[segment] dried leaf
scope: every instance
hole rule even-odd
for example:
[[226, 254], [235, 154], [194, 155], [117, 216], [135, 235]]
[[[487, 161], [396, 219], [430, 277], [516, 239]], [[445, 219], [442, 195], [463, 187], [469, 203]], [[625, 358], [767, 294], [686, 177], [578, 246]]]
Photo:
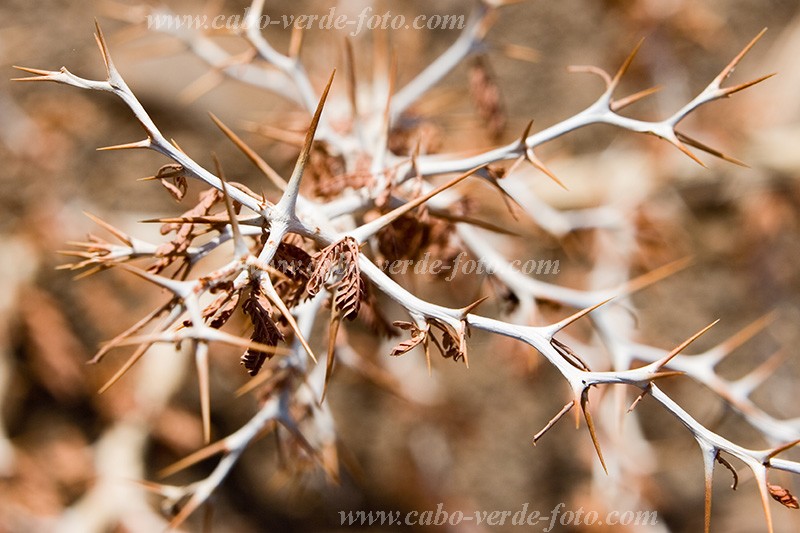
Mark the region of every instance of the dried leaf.
[[168, 164], [161, 167], [153, 177], [144, 179], [157, 179], [176, 201], [180, 201], [184, 198], [188, 188], [187, 178], [184, 172], [184, 167], [179, 164]]
[[393, 321], [393, 326], [406, 331], [411, 331], [411, 338], [401, 342], [393, 348], [390, 354], [392, 356], [401, 356], [408, 352], [425, 341], [428, 333], [420, 329], [413, 323], [401, 321]]
[[359, 246], [356, 240], [349, 236], [321, 250], [314, 258], [315, 268], [305, 290], [312, 296], [319, 292], [321, 286], [325, 285], [333, 291], [333, 309], [340, 314], [342, 318], [353, 320], [358, 314], [365, 290], [358, 263]]
[[[254, 329], [251, 340], [258, 343], [269, 346], [275, 346], [285, 338], [271, 317], [272, 307], [266, 297], [264, 297], [257, 284], [252, 284], [248, 297], [242, 305], [243, 312], [249, 317]], [[257, 375], [266, 360], [274, 354], [255, 349], [249, 348], [241, 358], [241, 362], [251, 376]]]
[[796, 497], [788, 490], [778, 485], [769, 484], [767, 485], [769, 493], [772, 497], [774, 499], [783, 505], [787, 508], [796, 509], [800, 508], [800, 503]]

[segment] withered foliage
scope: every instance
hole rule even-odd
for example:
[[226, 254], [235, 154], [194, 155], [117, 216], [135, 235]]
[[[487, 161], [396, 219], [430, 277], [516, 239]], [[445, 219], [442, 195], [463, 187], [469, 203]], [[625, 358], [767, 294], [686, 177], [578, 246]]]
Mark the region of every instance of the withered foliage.
[[331, 199], [337, 197], [347, 188], [359, 189], [370, 184], [373, 179], [369, 168], [370, 160], [363, 159], [352, 174], [347, 172], [345, 162], [342, 156], [332, 154], [324, 143], [316, 142], [312, 147], [306, 172], [313, 187], [314, 196], [324, 199]]
[[393, 325], [402, 330], [411, 332], [411, 336], [409, 339], [402, 341], [391, 350], [390, 355], [392, 356], [398, 356], [403, 355], [421, 344], [427, 345], [427, 332], [421, 329], [411, 322], [401, 321], [394, 321]]
[[772, 484], [768, 484], [768, 490], [773, 499], [774, 499], [786, 507], [793, 509], [800, 509], [800, 503], [796, 497], [788, 490], [779, 485]]
[[[242, 305], [242, 311], [249, 317], [254, 329], [250, 340], [264, 345], [274, 347], [285, 338], [271, 317], [272, 307], [268, 301], [263, 295], [258, 283], [254, 282], [250, 285], [247, 297]], [[266, 360], [274, 354], [252, 348], [248, 348], [241, 358], [241, 364], [244, 365], [250, 375], [255, 376], [260, 370]]]
[[153, 177], [144, 179], [148, 180], [150, 179], [159, 180], [162, 185], [176, 201], [180, 201], [185, 197], [188, 187], [187, 178], [182, 165], [178, 164], [168, 164], [161, 167]]
[[[419, 209], [414, 213], [403, 215], [377, 233], [378, 252], [384, 261], [392, 262], [407, 260], [416, 261], [420, 259], [429, 251], [433, 257], [441, 260], [446, 264], [451, 262], [461, 250], [455, 241], [455, 224], [443, 218], [445, 216], [461, 217], [466, 216], [470, 208], [468, 199], [463, 199], [452, 206], [447, 214], [442, 214], [442, 218], [433, 214], [425, 207]], [[442, 273], [448, 272], [444, 268]]]
[[[276, 291], [288, 308], [292, 308], [301, 302], [308, 294], [306, 289], [314, 263], [312, 257], [302, 246], [302, 239], [293, 234], [283, 240], [278, 247], [271, 264], [284, 277], [278, 277], [273, 282]], [[266, 242], [269, 233], [264, 233], [261, 241]]]
[[[174, 234], [171, 240], [159, 246], [155, 254], [156, 260], [148, 269], [151, 273], [161, 273], [176, 261], [184, 257], [184, 261], [179, 269], [184, 275], [188, 273], [189, 264], [185, 259], [186, 254], [194, 239], [208, 231], [203, 226], [189, 222], [184, 223], [176, 222], [164, 223], [160, 230], [162, 235]], [[223, 201], [223, 193], [215, 189], [208, 189], [199, 194], [198, 203], [192, 208], [182, 214], [181, 218], [190, 219], [194, 217], [207, 216], [216, 205]]]
[[448, 328], [439, 326], [442, 331], [442, 342], [441, 346], [436, 345], [440, 350], [444, 358], [451, 358], [456, 362], [463, 360], [466, 360], [466, 351], [464, 347], [464, 341], [452, 333]]
[[[442, 338], [440, 343], [435, 336], [430, 333], [430, 329], [423, 330], [418, 326], [410, 322], [402, 321], [395, 321], [393, 325], [402, 330], [411, 332], [411, 337], [401, 342], [394, 347], [389, 355], [393, 356], [398, 356], [403, 355], [419, 345], [424, 346], [426, 353], [426, 357], [428, 357], [428, 342], [432, 341], [444, 358], [458, 362], [463, 360], [466, 361], [466, 352], [464, 339], [458, 334], [453, 333], [450, 328], [436, 320], [431, 320], [427, 323], [434, 326], [440, 330]], [[469, 330], [467, 329], [463, 335], [469, 336]]]
[[431, 154], [438, 153], [442, 148], [444, 133], [440, 127], [430, 120], [407, 114], [399, 119], [397, 124], [392, 127], [388, 140], [388, 149], [394, 154], [409, 154], [415, 150], [422, 154]]
[[306, 287], [307, 292], [312, 296], [317, 294], [322, 286], [326, 286], [333, 290], [333, 298], [332, 307], [343, 319], [354, 320], [358, 314], [365, 290], [358, 263], [359, 249], [358, 241], [349, 236], [321, 250], [314, 258], [315, 268]]
[[483, 56], [476, 56], [473, 60], [469, 72], [469, 83], [470, 93], [474, 104], [492, 140], [498, 140], [502, 135], [505, 129], [507, 119], [500, 89], [492, 72]]
[[210, 304], [203, 310], [203, 317], [211, 328], [218, 329], [225, 325], [236, 309], [242, 292], [231, 290], [230, 284], [223, 289], [221, 294]]

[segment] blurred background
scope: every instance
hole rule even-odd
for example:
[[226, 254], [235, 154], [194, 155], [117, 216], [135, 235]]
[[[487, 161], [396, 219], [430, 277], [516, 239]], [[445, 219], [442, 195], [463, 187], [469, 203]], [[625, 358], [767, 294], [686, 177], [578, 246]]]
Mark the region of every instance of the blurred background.
[[[132, 4], [87, 1], [3, 0], [0, 11], [0, 199], [0, 531], [159, 531], [158, 498], [143, 495], [134, 479], [157, 480], [157, 471], [202, 446], [195, 373], [184, 357], [169, 348], [152, 351], [134, 372], [101, 397], [96, 391], [126, 358], [114, 353], [98, 366], [85, 366], [100, 342], [114, 337], [162, 301], [163, 294], [113, 270], [78, 281], [54, 268], [65, 260], [56, 252], [96, 228], [81, 212], [88, 211], [137, 236], [157, 238], [157, 228], [136, 221], [183, 212], [160, 188], [136, 179], [154, 174], [165, 161], [153, 153], [95, 152], [96, 147], [138, 140], [142, 130], [113, 96], [48, 84], [12, 84], [13, 64], [54, 70], [64, 65], [78, 75], [100, 79], [105, 72], [92, 35], [96, 16], [106, 33], [117, 67], [164, 133], [205, 165], [215, 151], [232, 177], [260, 191], [260, 177], [206, 117], [209, 110], [240, 132], [253, 122], [302, 129], [306, 118], [277, 97], [229, 80], [203, 93], [195, 82], [209, 69], [173, 38], [131, 30]], [[702, 154], [707, 170], [665, 143], [604, 127], [586, 128], [547, 145], [538, 154], [570, 188], [564, 192], [540, 177], [539, 193], [556, 208], [588, 207], [636, 195], [637, 265], [641, 272], [689, 255], [693, 265], [635, 296], [636, 340], [668, 349], [718, 317], [722, 322], [697, 344], [697, 351], [715, 345], [767, 312], [777, 311], [776, 320], [719, 369], [726, 377], [740, 376], [781, 351], [787, 360], [753, 398], [768, 412], [782, 418], [800, 417], [797, 399], [800, 304], [800, 92], [800, 7], [795, 0], [532, 0], [502, 8], [490, 33], [485, 58], [501, 91], [506, 125], [493, 140], [468, 97], [469, 62], [454, 70], [417, 109], [447, 153], [479, 149], [517, 138], [531, 118], [537, 130], [568, 117], [592, 102], [603, 89], [600, 78], [566, 72], [566, 65], [597, 65], [613, 72], [641, 37], [645, 44], [623, 83], [622, 94], [661, 84], [661, 93], [629, 110], [632, 117], [665, 116], [693, 98], [764, 26], [770, 29], [733, 75], [734, 85], [773, 71], [779, 75], [728, 100], [708, 105], [685, 122], [685, 131], [749, 165], [746, 169]], [[216, 496], [213, 522], [217, 531], [340, 531], [339, 510], [428, 510], [440, 503], [453, 510], [519, 510], [525, 502], [546, 514], [557, 504], [599, 510], [597, 466], [586, 431], [562, 421], [533, 449], [530, 439], [566, 401], [568, 392], [560, 375], [519, 346], [478, 334], [471, 339], [470, 369], [439, 359], [434, 377], [428, 378], [419, 354], [389, 360], [390, 346], [355, 330], [352, 342], [404, 382], [406, 395], [393, 394], [345, 370], [337, 373], [329, 396], [339, 432], [344, 473], [340, 486], [329, 483], [320, 472], [296, 471], [280, 463], [270, 438], [251, 446]], [[654, 462], [628, 482], [671, 532], [700, 531], [703, 519], [702, 461], [692, 438], [678, 423], [646, 401], [641, 407]], [[561, 260], [560, 284], [581, 288], [602, 237], [587, 231], [556, 239], [524, 220], [516, 254]], [[245, 381], [235, 349], [213, 352], [213, 433], [219, 438], [239, 428], [255, 411], [256, 399], [233, 394]], [[722, 468], [714, 485], [713, 530], [735, 532], [765, 530], [756, 489], [746, 475], [734, 494]], [[764, 447], [766, 443], [710, 393], [688, 380], [674, 380], [666, 389], [712, 429], [747, 446]], [[397, 51], [400, 86], [458, 37], [454, 31], [391, 31], [390, 40]], [[314, 84], [320, 88], [333, 66], [342, 66], [341, 34], [312, 29], [302, 55]], [[413, 17], [421, 13], [468, 13], [470, 2], [417, 0], [374, 5]], [[245, 131], [243, 137], [275, 167], [285, 172], [297, 156], [294, 148]], [[455, 280], [453, 285], [430, 283], [418, 288], [439, 303], [464, 305], [458, 296], [481, 290], [475, 280]], [[267, 14], [326, 13], [328, 2], [268, 1]], [[359, 69], [368, 80], [373, 36], [368, 32], [353, 39]], [[776, 531], [800, 530], [799, 513], [774, 504]], [[506, 43], [536, 50], [534, 62], [508, 57]], [[208, 7], [201, 2], [165, 2], [176, 13], [197, 13]], [[188, 483], [210, 472], [205, 462], [168, 482]], [[267, 37], [279, 51], [287, 48], [291, 32], [272, 28]], [[216, 6], [224, 13], [242, 13], [248, 2], [225, 1]], [[355, 14], [370, 3], [350, 0], [339, 4]], [[796, 480], [777, 477], [774, 481], [795, 488]], [[223, 40], [225, 46], [237, 51], [235, 39]], [[200, 530], [197, 516], [185, 528]]]

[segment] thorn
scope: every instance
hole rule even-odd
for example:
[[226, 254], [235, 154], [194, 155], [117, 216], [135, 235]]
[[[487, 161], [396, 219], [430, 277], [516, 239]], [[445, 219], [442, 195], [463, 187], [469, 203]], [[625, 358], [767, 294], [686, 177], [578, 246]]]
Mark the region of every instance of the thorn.
[[568, 362], [577, 369], [585, 371], [591, 371], [588, 365], [567, 345], [557, 339], [553, 338], [550, 341], [551, 346]]
[[544, 428], [535, 435], [532, 440], [532, 444], [535, 446], [539, 439], [561, 419], [566, 414], [570, 411], [575, 404], [574, 400], [569, 402], [565, 404], [563, 408], [546, 424]]
[[336, 70], [334, 69], [322, 94], [318, 105], [306, 134], [303, 146], [283, 195], [277, 206], [278, 210], [288, 214], [294, 214], [296, 202], [298, 197], [301, 180], [309, 158], [314, 138], [327, 97], [333, 82]]
[[[521, 137], [519, 139], [517, 144], [524, 157], [529, 163], [552, 179], [555, 182], [565, 190], [568, 190], [566, 186], [549, 170], [535, 154], [532, 148], [528, 147], [527, 141], [534, 121], [530, 120], [526, 126]], [[515, 170], [520, 161], [518, 159], [509, 170], [509, 175], [514, 170]]]
[[523, 163], [527, 160], [524, 154], [523, 156], [518, 157], [507, 170], [506, 173], [507, 176], [513, 175], [513, 174], [521, 165]]
[[[486, 12], [486, 14], [478, 23], [478, 27], [475, 36], [479, 41], [483, 41], [485, 39], [486, 35], [491, 28], [495, 23], [497, 19], [497, 10], [491, 9]], [[510, 3], [515, 2], [521, 0], [506, 0]]]
[[616, 112], [621, 110], [645, 98], [661, 91], [663, 87], [659, 86], [656, 86], [643, 90], [623, 98], [615, 100], [611, 103], [611, 111]]
[[207, 71], [181, 90], [177, 97], [180, 104], [186, 106], [191, 104], [220, 85], [225, 80], [225, 76], [218, 69], [213, 69]]
[[689, 345], [709, 330], [719, 322], [719, 319], [717, 319], [682, 342], [679, 346], [675, 348], [664, 357], [650, 365], [659, 370], [667, 364], [676, 356], [681, 352]]
[[99, 265], [95, 267], [80, 273], [73, 277], [73, 281], [77, 281], [89, 277], [106, 269], [112, 266], [107, 264], [105, 265]]
[[329, 328], [329, 338], [326, 365], [326, 370], [322, 393], [320, 399], [320, 405], [324, 401], [330, 379], [332, 375], [334, 364], [336, 339], [341, 321], [338, 311], [332, 310]]
[[704, 163], [681, 142], [678, 137], [676, 132], [673, 132], [672, 137], [664, 137], [668, 142], [677, 148], [686, 155], [698, 164], [704, 168], [708, 168]]
[[345, 55], [347, 70], [347, 82], [348, 94], [352, 110], [353, 119], [355, 120], [359, 116], [357, 101], [357, 78], [355, 58], [352, 43], [349, 38], [345, 37], [344, 40]]
[[[56, 72], [45, 70], [13, 65], [12, 68], [22, 71], [30, 73], [42, 77], [50, 76], [57, 73]], [[42, 78], [25, 77], [27, 78], [18, 78], [12, 81], [19, 81], [36, 80]]]
[[666, 264], [625, 283], [618, 291], [622, 294], [627, 295], [631, 295], [688, 267], [694, 260], [690, 257], [685, 257]]
[[650, 390], [650, 386], [649, 383], [636, 398], [629, 407], [625, 413], [631, 413], [635, 408], [644, 398], [648, 394]]
[[177, 281], [166, 277], [151, 273], [127, 263], [115, 263], [114, 266], [128, 271], [152, 283], [168, 290], [179, 296], [184, 296], [186, 292], [185, 288], [186, 282]]
[[265, 124], [251, 123], [243, 123], [242, 127], [247, 131], [261, 135], [269, 139], [277, 141], [295, 147], [302, 148], [305, 135], [297, 131], [287, 130]]
[[592, 441], [601, 464], [607, 476], [608, 474], [608, 470], [604, 460], [598, 438], [597, 437], [596, 432], [591, 413], [588, 407], [588, 393], [589, 389], [588, 387], [583, 390], [581, 397], [581, 410], [582, 410], [588, 427]]
[[672, 377], [683, 376], [687, 375], [685, 371], [661, 371], [653, 374], [650, 378], [651, 381], [658, 379], [662, 379]]
[[209, 445], [211, 436], [211, 428], [210, 389], [209, 372], [208, 349], [208, 344], [202, 341], [197, 341], [194, 343], [195, 351], [195, 361], [197, 369], [198, 382], [200, 395], [201, 415], [203, 431], [204, 443]]
[[303, 27], [299, 25], [295, 25], [292, 29], [288, 53], [288, 57], [296, 61], [297, 61], [300, 55], [304, 41], [304, 34]]
[[546, 167], [541, 160], [537, 157], [532, 148], [527, 148], [525, 154], [526, 158], [530, 164], [531, 164], [537, 169], [542, 172], [546, 175], [552, 180], [566, 191], [569, 191], [565, 184]]
[[610, 94], [618, 85], [622, 77], [627, 71], [642, 45], [644, 41], [644, 37], [638, 41], [638, 42], [632, 51], [628, 56], [619, 69], [611, 81], [607, 91]]
[[738, 393], [745, 395], [749, 395], [766, 381], [787, 359], [787, 353], [783, 350], [779, 350], [756, 368], [738, 380], [734, 382]]
[[[278, 295], [269, 279], [265, 277], [261, 277], [262, 281], [261, 286], [264, 291], [265, 296], [275, 305], [284, 317], [295, 334], [298, 340], [314, 363], [319, 363], [309, 344], [303, 335], [294, 317]], [[266, 279], [266, 283], [262, 280]]]
[[128, 359], [108, 381], [98, 390], [98, 394], [102, 395], [125, 375], [142, 357], [152, 345], [152, 343], [143, 343], [140, 347], [139, 346]]
[[542, 54], [539, 51], [529, 47], [510, 43], [499, 45], [499, 51], [509, 58], [532, 63], [539, 63]]
[[734, 351], [770, 325], [777, 317], [777, 311], [774, 310], [767, 313], [749, 324], [722, 343], [716, 348], [726, 355]]
[[531, 131], [534, 120], [530, 120], [527, 124], [518, 142], [518, 146], [523, 153], [528, 149], [527, 143], [527, 139], [530, 135], [530, 131]]
[[390, 224], [395, 220], [423, 204], [441, 192], [454, 186], [481, 169], [486, 167], [482, 165], [472, 169], [419, 197], [406, 203], [390, 212], [385, 214], [378, 218], [361, 226], [355, 231], [359, 236], [358, 240], [362, 242], [382, 228]]
[[186, 152], [185, 152], [174, 138], [170, 138], [170, 141], [175, 148], [183, 154], [186, 155]]
[[96, 151], [113, 151], [117, 150], [138, 149], [148, 149], [152, 146], [150, 137], [143, 140], [135, 142], [123, 144], [107, 146], [103, 147], [96, 148]]
[[208, 494], [199, 495], [199, 493], [195, 492], [170, 522], [168, 526], [168, 530], [175, 530], [183, 524], [188, 519], [190, 515], [200, 507], [208, 497]]
[[727, 97], [760, 83], [778, 74], [776, 73], [771, 73], [753, 80], [731, 87], [723, 89], [720, 89], [722, 93], [722, 96]]
[[221, 213], [207, 216], [183, 217], [167, 217], [151, 219], [144, 219], [137, 222], [147, 224], [207, 224], [211, 225], [225, 223], [229, 223], [231, 219]]
[[[505, 227], [481, 220], [466, 216], [455, 215], [451, 213], [434, 209], [432, 209], [428, 212], [434, 217], [452, 222], [469, 224], [496, 233], [511, 236], [518, 237], [522, 236], [517, 232], [513, 231]], [[518, 220], [513, 212], [512, 214], [515, 220]], [[361, 243], [361, 247], [366, 243]]]
[[213, 113], [209, 113], [210, 117], [215, 124], [252, 163], [281, 191], [285, 190], [287, 185], [285, 180], [248, 145], [227, 126], [217, 117]]
[[104, 221], [98, 217], [86, 211], [82, 213], [96, 224], [100, 226], [113, 235], [119, 240], [124, 243], [128, 245], [132, 245], [132, 240], [130, 236], [108, 223]]
[[762, 37], [768, 29], [765, 27], [742, 49], [720, 73], [715, 80], [719, 84], [730, 76], [737, 65]]
[[773, 449], [768, 455], [768, 459], [771, 459], [779, 454], [792, 448], [800, 444], [800, 439], [798, 439], [785, 444]]
[[164, 332], [153, 334], [139, 335], [130, 337], [118, 343], [119, 346], [124, 346], [149, 342], [154, 343], [158, 342], [175, 344], [179, 343], [187, 338], [194, 340], [202, 340], [208, 342], [221, 342], [233, 346], [246, 349], [252, 349], [273, 354], [284, 354], [289, 353], [288, 349], [276, 346], [271, 346], [256, 342], [223, 332], [223, 331], [210, 328], [201, 328], [203, 330], [194, 332], [195, 337], [182, 336], [177, 333], [169, 334]]
[[729, 156], [694, 139], [683, 133], [676, 131], [675, 134], [678, 139], [682, 142], [716, 157], [745, 168], [750, 168], [747, 164], [739, 160]]
[[556, 323], [546, 327], [550, 339], [552, 339], [554, 335], [571, 324], [614, 299], [614, 297], [612, 297], [590, 307], [588, 307]]
[[464, 307], [459, 309], [458, 311], [461, 317], [460, 320], [465, 320], [468, 314], [472, 312], [475, 309], [481, 304], [489, 298], [489, 296], [485, 296], [468, 305]]
[[224, 171], [220, 162], [216, 154], [212, 152], [212, 157], [216, 166], [217, 174], [220, 180], [227, 213], [232, 232], [234, 244], [234, 253], [236, 258], [241, 259], [249, 254], [249, 249], [242, 236], [236, 212], [233, 207], [233, 203], [228, 191], [228, 186]]
[[25, 77], [11, 78], [10, 81], [19, 82], [27, 82], [48, 81], [59, 82], [63, 81], [58, 76], [67, 72], [65, 66], [59, 71], [50, 71], [19, 66], [15, 66], [12, 68], [37, 75], [30, 77]]
[[487, 166], [486, 172], [481, 173], [481, 176], [501, 194], [501, 197], [509, 213], [515, 221], [519, 220], [517, 213], [517, 209], [524, 212], [524, 209], [515, 198], [502, 187], [499, 182], [489, 170]]
[[[57, 250], [56, 253], [62, 255], [81, 258], [86, 259], [91, 259], [95, 257], [95, 253], [73, 250]], [[61, 265], [55, 266], [56, 270], [72, 269], [74, 265], [70, 264], [65, 265]]]
[[115, 70], [105, 38], [97, 19], [95, 17], [95, 25], [96, 29], [95, 38], [103, 59], [107, 73], [107, 79], [110, 81]]
[[423, 344], [426, 361], [426, 365], [429, 377], [433, 376], [432, 375], [432, 366], [430, 352], [430, 347], [428, 339], [426, 334], [424, 341], [423, 339]]

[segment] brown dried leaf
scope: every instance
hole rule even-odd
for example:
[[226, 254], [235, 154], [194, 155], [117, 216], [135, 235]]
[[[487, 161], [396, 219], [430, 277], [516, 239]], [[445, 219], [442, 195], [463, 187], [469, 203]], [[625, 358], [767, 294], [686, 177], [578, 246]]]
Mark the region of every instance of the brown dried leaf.
[[353, 320], [358, 314], [365, 290], [358, 263], [359, 246], [356, 240], [349, 236], [321, 250], [314, 258], [315, 268], [306, 287], [307, 292], [312, 296], [318, 293], [323, 284], [327, 286], [333, 291], [333, 309], [340, 314], [342, 318]]
[[788, 508], [795, 509], [800, 508], [800, 503], [796, 497], [788, 490], [778, 485], [768, 484], [768, 490], [773, 499], [774, 499], [783, 505]]
[[[262, 294], [258, 285], [253, 284], [250, 289], [248, 297], [242, 305], [243, 312], [249, 317], [254, 329], [251, 340], [258, 343], [269, 346], [277, 346], [278, 342], [285, 338], [271, 317], [272, 307], [266, 297]], [[273, 353], [250, 348], [241, 357], [241, 362], [251, 376], [256, 376], [266, 360], [272, 357]]]
[[422, 343], [426, 340], [427, 332], [420, 329], [413, 323], [402, 321], [393, 321], [393, 326], [406, 331], [411, 331], [411, 338], [401, 342], [393, 348], [390, 354], [392, 356], [399, 356], [403, 355]]
[[168, 164], [161, 167], [151, 179], [157, 179], [176, 201], [180, 201], [184, 198], [188, 188], [187, 178], [184, 172], [184, 167], [179, 164]]
[[[176, 233], [170, 241], [159, 246], [155, 254], [158, 260], [149, 267], [148, 271], [154, 273], [160, 273], [180, 258], [185, 256], [194, 239], [208, 231], [201, 225], [186, 223], [166, 223], [160, 228], [161, 235]], [[224, 200], [221, 192], [216, 189], [209, 189], [200, 193], [198, 204], [181, 215], [181, 218], [190, 218], [208, 215], [213, 207]]]

